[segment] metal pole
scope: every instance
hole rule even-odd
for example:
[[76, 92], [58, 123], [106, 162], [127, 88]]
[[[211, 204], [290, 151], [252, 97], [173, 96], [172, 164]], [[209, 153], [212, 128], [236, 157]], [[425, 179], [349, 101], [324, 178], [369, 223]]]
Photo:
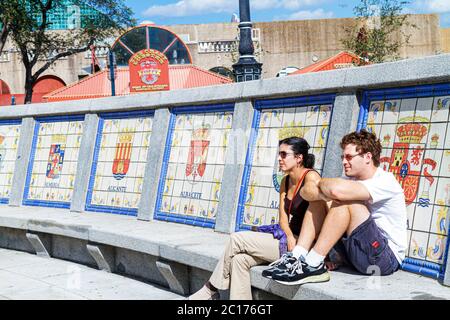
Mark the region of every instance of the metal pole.
[[250, 9], [249, 0], [239, 0], [240, 21], [239, 28], [240, 35], [239, 48], [239, 53], [240, 55], [239, 60], [233, 67], [236, 77], [237, 82], [256, 80], [260, 79], [261, 75], [262, 64], [256, 61], [254, 55], [254, 48], [252, 38], [252, 25], [250, 15]]
[[114, 58], [113, 53], [110, 49], [109, 54], [109, 62], [111, 86], [111, 90], [112, 96], [115, 96], [115, 85], [114, 62]]

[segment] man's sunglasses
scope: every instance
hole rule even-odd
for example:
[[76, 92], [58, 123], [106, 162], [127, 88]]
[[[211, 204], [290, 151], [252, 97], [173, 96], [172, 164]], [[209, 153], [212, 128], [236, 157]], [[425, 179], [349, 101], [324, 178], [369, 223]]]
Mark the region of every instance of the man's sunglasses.
[[349, 163], [354, 157], [363, 155], [366, 153], [357, 153], [359, 154], [352, 155], [346, 154], [348, 155], [341, 155], [341, 160], [343, 161], [344, 159], [348, 161]]

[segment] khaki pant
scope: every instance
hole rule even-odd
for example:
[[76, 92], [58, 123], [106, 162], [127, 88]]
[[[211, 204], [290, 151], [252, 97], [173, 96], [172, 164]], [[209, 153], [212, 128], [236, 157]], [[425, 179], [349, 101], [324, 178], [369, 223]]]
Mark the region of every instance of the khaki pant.
[[273, 238], [273, 234], [248, 231], [232, 233], [229, 242], [210, 279], [210, 283], [218, 289], [223, 290], [230, 289], [230, 300], [252, 300], [251, 289], [250, 274], [249, 269], [253, 266], [275, 261], [279, 258], [279, 240]]

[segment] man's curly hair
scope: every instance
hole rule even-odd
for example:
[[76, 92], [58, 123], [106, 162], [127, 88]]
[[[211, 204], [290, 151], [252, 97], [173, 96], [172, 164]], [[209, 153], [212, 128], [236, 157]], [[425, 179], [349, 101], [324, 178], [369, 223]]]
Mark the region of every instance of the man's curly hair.
[[341, 148], [344, 149], [348, 144], [352, 144], [356, 145], [356, 151], [360, 153], [365, 153], [370, 152], [372, 155], [372, 159], [375, 166], [379, 168], [380, 162], [380, 156], [382, 149], [380, 141], [375, 134], [371, 133], [364, 129], [363, 129], [358, 132], [353, 132], [344, 136], [340, 144]]

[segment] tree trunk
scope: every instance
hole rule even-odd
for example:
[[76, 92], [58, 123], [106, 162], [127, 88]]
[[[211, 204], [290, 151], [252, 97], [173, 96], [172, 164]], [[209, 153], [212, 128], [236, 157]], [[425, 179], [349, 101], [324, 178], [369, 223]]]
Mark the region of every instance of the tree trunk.
[[31, 74], [31, 70], [26, 70], [29, 68], [27, 67], [26, 68], [25, 90], [25, 95], [24, 104], [30, 104], [32, 101], [33, 91], [34, 79], [32, 75]]

